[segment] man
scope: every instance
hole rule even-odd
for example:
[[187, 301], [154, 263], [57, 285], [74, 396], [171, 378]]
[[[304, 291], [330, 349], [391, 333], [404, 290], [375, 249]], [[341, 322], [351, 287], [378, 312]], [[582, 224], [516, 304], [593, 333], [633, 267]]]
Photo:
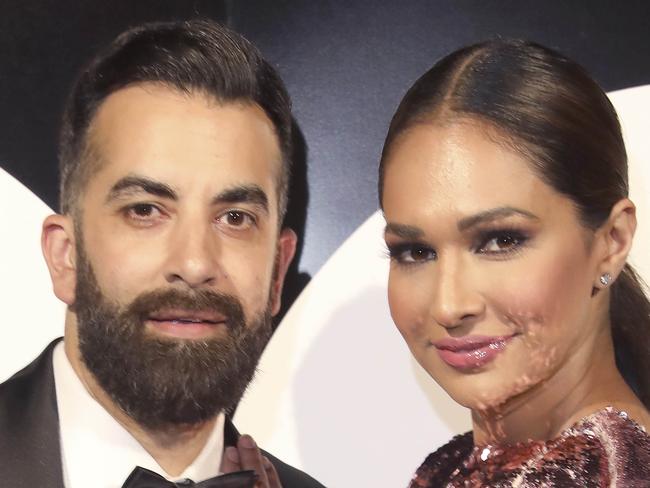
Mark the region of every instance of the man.
[[66, 107], [60, 143], [61, 214], [48, 217], [43, 224], [42, 245], [56, 296], [67, 304], [64, 341], [52, 343], [39, 358], [0, 387], [0, 484], [9, 487], [173, 487], [215, 478], [199, 486], [315, 487], [323, 485], [257, 448], [251, 436], [239, 436], [228, 417], [251, 379], [260, 355], [271, 334], [271, 317], [279, 311], [282, 283], [296, 246], [296, 234], [281, 226], [286, 207], [291, 153], [291, 119], [289, 98], [278, 75], [253, 46], [237, 34], [208, 21], [143, 25], [123, 33], [80, 74]]

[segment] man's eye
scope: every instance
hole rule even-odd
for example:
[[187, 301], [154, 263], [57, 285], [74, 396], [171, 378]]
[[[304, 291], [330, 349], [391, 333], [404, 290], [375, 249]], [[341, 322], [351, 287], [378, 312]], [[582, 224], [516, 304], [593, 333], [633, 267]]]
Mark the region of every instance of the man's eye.
[[426, 246], [411, 244], [402, 244], [404, 245], [389, 246], [389, 254], [391, 259], [401, 264], [411, 264], [425, 262], [436, 259], [436, 254], [434, 250]]
[[147, 219], [157, 216], [160, 212], [158, 208], [155, 205], [143, 203], [139, 203], [131, 206], [126, 209], [126, 212], [129, 217], [140, 220]]
[[255, 222], [254, 218], [249, 214], [245, 212], [236, 210], [230, 210], [219, 217], [219, 221], [224, 223], [231, 227], [242, 228], [247, 228], [254, 224]]

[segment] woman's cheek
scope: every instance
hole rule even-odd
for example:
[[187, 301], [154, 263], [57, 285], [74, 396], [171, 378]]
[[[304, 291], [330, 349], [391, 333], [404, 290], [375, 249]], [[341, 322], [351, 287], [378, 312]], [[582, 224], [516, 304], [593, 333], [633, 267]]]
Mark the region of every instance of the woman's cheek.
[[553, 370], [560, 357], [564, 355], [572, 331], [566, 326], [574, 321], [571, 312], [575, 308], [572, 304], [575, 294], [573, 285], [563, 287], [576, 279], [562, 272], [560, 263], [556, 262], [554, 267], [551, 262], [538, 268], [530, 267], [527, 275], [511, 272], [507, 281], [503, 281], [497, 293], [492, 295], [492, 307], [502, 323], [507, 324], [518, 337], [518, 347], [513, 348], [511, 360], [517, 363], [521, 378], [524, 383], [531, 381], [538, 375], [547, 376], [549, 371]]
[[422, 287], [414, 286], [413, 280], [398, 271], [391, 270], [388, 286], [388, 300], [392, 318], [398, 329], [411, 348], [415, 346], [416, 341], [426, 335], [426, 320], [428, 307], [427, 305], [426, 292]]

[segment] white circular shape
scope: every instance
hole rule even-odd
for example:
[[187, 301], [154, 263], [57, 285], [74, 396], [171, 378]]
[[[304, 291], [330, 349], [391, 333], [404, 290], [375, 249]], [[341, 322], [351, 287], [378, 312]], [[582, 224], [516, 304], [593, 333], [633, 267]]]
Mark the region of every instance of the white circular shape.
[[41, 225], [44, 218], [53, 212], [35, 195], [9, 174], [0, 168], [0, 220], [2, 227], [2, 240], [0, 256], [0, 268], [3, 278], [0, 282], [0, 297], [2, 297], [3, 331], [3, 339], [0, 343], [0, 382], [4, 380], [33, 360], [51, 340], [63, 334], [65, 305], [57, 300], [53, 293], [48, 271], [41, 253], [40, 243]]
[[648, 135], [648, 128], [650, 128], [650, 85], [645, 85], [608, 93], [619, 115], [628, 156], [628, 170], [630, 189], [630, 197], [637, 207], [637, 229], [629, 261], [636, 269], [646, 282], [650, 281], [650, 215], [650, 141]]
[[450, 439], [453, 434], [470, 430], [469, 412], [456, 404], [434, 383], [413, 358], [390, 318], [386, 297], [386, 287], [389, 263], [382, 237], [385, 221], [377, 212], [363, 224], [336, 252], [313, 279], [287, 313], [262, 357], [260, 371], [236, 412], [235, 423], [241, 429], [252, 434], [263, 447], [291, 464], [302, 468], [328, 486], [361, 486], [384, 487], [406, 486], [413, 472], [431, 450]]

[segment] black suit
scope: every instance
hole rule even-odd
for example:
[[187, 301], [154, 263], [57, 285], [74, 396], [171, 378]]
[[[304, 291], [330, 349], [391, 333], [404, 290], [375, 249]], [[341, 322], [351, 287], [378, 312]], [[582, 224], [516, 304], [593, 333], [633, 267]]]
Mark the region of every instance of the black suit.
[[[55, 386], [52, 362], [52, 352], [58, 340], [51, 343], [39, 357], [28, 366], [0, 385], [0, 485], [4, 488], [63, 488], [63, 482], [59, 434], [59, 426]], [[286, 464], [269, 454], [264, 453], [274, 465], [285, 488], [323, 488], [321, 484], [304, 473]], [[226, 446], [236, 444], [239, 434], [228, 418], [224, 430], [224, 441]]]

